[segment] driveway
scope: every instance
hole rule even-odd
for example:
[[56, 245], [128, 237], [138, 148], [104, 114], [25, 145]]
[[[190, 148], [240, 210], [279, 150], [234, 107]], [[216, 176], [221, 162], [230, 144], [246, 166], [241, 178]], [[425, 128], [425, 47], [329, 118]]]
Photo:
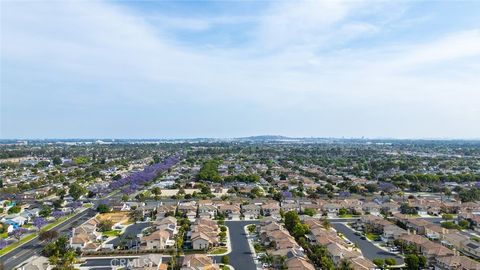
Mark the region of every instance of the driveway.
[[337, 231], [341, 233], [348, 239], [359, 247], [363, 255], [367, 258], [371, 260], [378, 258], [384, 259], [389, 258], [394, 258], [398, 264], [403, 264], [403, 258], [395, 254], [385, 251], [371, 243], [370, 241], [361, 239], [361, 236], [355, 235], [354, 231], [343, 223], [332, 223], [332, 227], [334, 227]]
[[[229, 230], [232, 249], [228, 255], [230, 260], [229, 264], [238, 270], [256, 270], [256, 266], [253, 260], [252, 254], [247, 240], [247, 236], [244, 229], [245, 226], [251, 224], [258, 224], [259, 222], [255, 220], [249, 221], [226, 221], [225, 224]], [[214, 259], [216, 263], [221, 263], [221, 256], [215, 256]]]

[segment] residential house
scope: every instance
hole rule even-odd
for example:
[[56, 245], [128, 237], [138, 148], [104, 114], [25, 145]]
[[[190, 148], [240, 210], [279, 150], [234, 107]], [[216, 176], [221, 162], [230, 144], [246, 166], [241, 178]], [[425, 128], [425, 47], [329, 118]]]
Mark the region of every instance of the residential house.
[[409, 234], [405, 235], [399, 236], [399, 240], [405, 243], [413, 245], [420, 251], [422, 255], [426, 257], [429, 263], [434, 263], [435, 258], [447, 256], [451, 256], [455, 255], [455, 252], [449, 249], [438, 243], [430, 241], [426, 237], [419, 235], [414, 235]]
[[253, 219], [257, 219], [260, 217], [261, 211], [261, 207], [260, 205], [252, 204], [246, 204], [248, 205], [243, 205], [241, 206], [242, 210], [242, 214], [244, 218], [244, 219], [248, 220]]
[[190, 255], [185, 255], [180, 269], [183, 270], [219, 270], [219, 266], [213, 263], [213, 262], [212, 258], [204, 254], [188, 254]]
[[469, 255], [478, 259], [480, 259], [480, 243], [474, 241], [468, 240], [463, 242], [462, 243], [461, 248], [462, 246], [462, 252], [463, 252]]
[[224, 204], [222, 204], [218, 206], [218, 213], [221, 214], [222, 214], [227, 218], [231, 220], [239, 220], [241, 214], [240, 209], [241, 211], [240, 206], [236, 205]]
[[182, 203], [178, 205], [178, 207], [177, 211], [181, 214], [188, 218], [191, 222], [195, 221], [197, 214], [197, 207], [195, 204], [195, 202], [188, 202], [186, 203]]
[[463, 242], [464, 242], [468, 241], [470, 238], [458, 232], [453, 232], [443, 235], [443, 240], [440, 242], [444, 245], [450, 248], [454, 248], [458, 250], [462, 250], [463, 246], [462, 248]]
[[101, 245], [99, 241], [101, 238], [101, 234], [96, 231], [97, 230], [98, 220], [94, 217], [84, 223], [78, 227], [74, 228], [73, 231], [72, 236], [70, 240], [70, 246], [75, 249], [79, 248], [80, 249], [86, 251], [95, 251], [100, 249]]
[[47, 257], [40, 256], [33, 259], [28, 262], [23, 266], [18, 269], [22, 270], [50, 270], [54, 268], [51, 266]]
[[270, 216], [280, 218], [280, 207], [278, 203], [276, 202], [270, 202], [265, 204], [264, 203], [261, 207], [261, 211], [262, 210], [264, 216]]
[[437, 240], [442, 239], [444, 235], [450, 233], [450, 230], [447, 229], [435, 224], [431, 223], [429, 224], [427, 224], [424, 228], [426, 237], [432, 240]]
[[363, 257], [358, 257], [350, 260], [353, 270], [372, 270], [377, 269], [377, 267], [374, 263], [369, 260], [368, 260]]
[[480, 270], [480, 263], [465, 256], [448, 256], [446, 257], [439, 257], [435, 259], [435, 270]]
[[385, 242], [392, 242], [396, 239], [400, 238], [400, 236], [407, 234], [407, 231], [393, 224], [391, 224], [384, 227], [383, 226], [382, 240]]
[[212, 220], [199, 218], [195, 222], [191, 227], [190, 236], [190, 240], [192, 244], [193, 249], [197, 250], [208, 249], [219, 244], [218, 230], [218, 226], [216, 222]]
[[293, 257], [286, 260], [285, 264], [289, 270], [315, 270], [315, 267], [309, 262], [305, 258], [301, 257]]
[[429, 262], [432, 263], [434, 262], [436, 258], [455, 255], [455, 252], [449, 249], [438, 243], [437, 243], [429, 241], [420, 245], [420, 250], [423, 256], [426, 257]]
[[282, 202], [280, 207], [285, 214], [286, 212], [293, 211], [298, 213], [299, 211], [300, 213], [300, 205], [298, 203], [294, 202], [289, 202], [291, 203], [286, 202]]
[[154, 227], [155, 225], [156, 230], [164, 230], [170, 233], [170, 237], [172, 237], [177, 234], [177, 220], [175, 217], [171, 216], [163, 218], [157, 218], [153, 224]]
[[168, 231], [164, 230], [158, 230], [146, 236], [141, 237], [140, 240], [141, 245], [141, 249], [150, 250], [156, 250], [160, 249], [160, 250], [173, 246], [175, 242], [174, 240], [171, 240], [171, 235]]
[[167, 215], [175, 215], [175, 214], [177, 207], [176, 205], [168, 205], [164, 204], [162, 205], [158, 205], [157, 208], [157, 213], [156, 217], [159, 218], [164, 217]]
[[201, 218], [207, 218], [211, 219], [215, 218], [217, 212], [217, 208], [216, 206], [212, 204], [207, 204], [209, 205], [199, 205], [198, 210], [198, 217]]
[[361, 217], [359, 221], [365, 232], [383, 233], [384, 229], [384, 227], [392, 225], [392, 223], [380, 217], [372, 215], [365, 215]]
[[117, 211], [130, 211], [130, 209], [131, 209], [129, 204], [122, 202], [116, 202], [118, 203], [114, 203], [111, 205], [112, 211], [116, 212]]
[[338, 243], [333, 242], [327, 245], [326, 247], [331, 256], [333, 261], [336, 265], [340, 263], [341, 260], [351, 260], [358, 257], [362, 257], [361, 253], [357, 251], [349, 249], [346, 247]]
[[13, 215], [8, 215], [3, 218], [2, 221], [2, 222], [10, 225], [13, 226], [14, 229], [16, 229], [23, 226], [24, 225], [28, 222], [27, 218], [24, 217], [18, 214], [11, 214]]
[[407, 228], [412, 230], [421, 235], [425, 235], [426, 231], [426, 227], [432, 224], [432, 223], [423, 219], [417, 218], [410, 218], [412, 219], [408, 219], [406, 223]]
[[327, 214], [328, 217], [337, 217], [339, 212], [339, 211], [342, 207], [340, 204], [336, 203], [328, 203], [324, 205], [323, 206], [323, 212]]
[[381, 210], [381, 206], [374, 202], [367, 202], [362, 205], [362, 208], [363, 212], [367, 214], [367, 213], [374, 216], [380, 216]]

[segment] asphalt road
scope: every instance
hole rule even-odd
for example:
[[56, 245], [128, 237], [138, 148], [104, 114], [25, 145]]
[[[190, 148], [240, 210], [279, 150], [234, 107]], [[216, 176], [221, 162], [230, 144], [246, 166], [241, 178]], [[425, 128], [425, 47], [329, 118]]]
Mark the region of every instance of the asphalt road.
[[361, 236], [355, 235], [353, 230], [344, 224], [342, 223], [332, 223], [332, 225], [336, 230], [344, 235], [348, 239], [352, 242], [358, 245], [359, 248], [364, 256], [365, 257], [371, 260], [378, 258], [386, 259], [387, 258], [394, 258], [398, 264], [403, 264], [403, 258], [397, 255], [383, 250], [371, 243], [370, 241], [361, 239]]
[[[132, 236], [132, 245], [140, 242], [140, 239], [138, 239], [137, 235], [141, 233], [143, 229], [144, 229], [152, 225], [150, 222], [143, 222], [139, 223], [136, 223], [131, 225], [126, 228], [124, 233], [122, 234], [125, 236]], [[115, 248], [120, 242], [122, 237], [115, 237], [117, 238], [111, 240], [106, 243], [108, 244], [113, 244]]]
[[[244, 228], [244, 226], [251, 224], [257, 224], [260, 222], [253, 220], [248, 221], [226, 221], [225, 224], [229, 229], [230, 239], [232, 247], [231, 253], [228, 254], [230, 262], [228, 263], [236, 269], [247, 270], [256, 270], [256, 266], [253, 260], [252, 254], [249, 246]], [[215, 256], [214, 259], [216, 263], [221, 263], [221, 256]]]
[[[327, 220], [331, 223], [341, 223], [350, 222], [354, 222], [360, 219], [359, 217], [357, 218], [328, 218]], [[433, 223], [440, 224], [440, 223], [442, 220], [442, 218], [440, 217], [420, 217], [418, 218], [423, 219], [429, 221]]]
[[[251, 224], [258, 224], [258, 221], [252, 220], [254, 221], [226, 221], [225, 224], [229, 229], [230, 237], [232, 248], [231, 253], [228, 254], [230, 260], [230, 264], [236, 269], [247, 270], [256, 270], [256, 266], [254, 263], [251, 251], [247, 240], [245, 231], [244, 230], [244, 226]], [[93, 259], [86, 258], [86, 262], [80, 266], [85, 267], [96, 267], [93, 269], [111, 269], [111, 263], [112, 263], [110, 258], [98, 259]], [[221, 263], [221, 256], [214, 256], [213, 258], [215, 263]], [[129, 258], [130, 261], [133, 258]], [[117, 263], [118, 261], [113, 262]]]
[[[36, 238], [16, 249], [7, 254], [0, 257], [0, 261], [4, 264], [4, 269], [12, 269], [25, 261], [30, 258], [36, 255], [40, 255], [43, 248], [43, 243], [36, 236]], [[71, 231], [72, 228], [77, 226], [86, 221], [95, 215], [95, 211], [89, 209], [85, 211], [70, 219], [64, 223], [54, 228], [60, 235], [67, 234]]]

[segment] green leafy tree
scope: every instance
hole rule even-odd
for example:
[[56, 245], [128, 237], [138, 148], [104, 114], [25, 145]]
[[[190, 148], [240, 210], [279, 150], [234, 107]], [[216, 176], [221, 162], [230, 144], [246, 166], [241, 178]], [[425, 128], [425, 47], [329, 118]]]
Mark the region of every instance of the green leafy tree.
[[141, 210], [137, 209], [133, 210], [132, 209], [129, 213], [129, 216], [130, 220], [134, 221], [135, 222], [143, 220], [144, 216], [143, 217], [143, 212]]
[[395, 265], [396, 265], [396, 260], [393, 258], [386, 258], [385, 260], [385, 264], [390, 266]]
[[45, 218], [50, 216], [52, 212], [52, 209], [51, 208], [47, 206], [43, 206], [41, 210], [40, 209], [39, 214], [40, 216]]
[[291, 231], [292, 235], [297, 239], [298, 239], [308, 233], [309, 230], [308, 225], [299, 223], [297, 223]]
[[224, 255], [223, 257], [222, 255], [221, 262], [224, 264], [229, 264], [229, 256], [228, 255]]
[[197, 178], [200, 180], [216, 182], [220, 182], [222, 179], [218, 172], [218, 168], [219, 162], [218, 162], [214, 160], [210, 160], [205, 162], [204, 163], [198, 174]]
[[341, 208], [339, 211], [339, 215], [342, 216], [347, 215], [348, 214], [348, 210], [344, 208]]
[[469, 228], [470, 226], [470, 222], [467, 220], [460, 220], [458, 223], [458, 224], [462, 230], [463, 228], [464, 230]]
[[98, 225], [99, 228], [101, 232], [104, 232], [112, 230], [113, 225], [113, 221], [106, 219], [105, 220], [101, 220]]
[[66, 235], [58, 238], [55, 242], [51, 242], [45, 246], [43, 250], [43, 254], [49, 258], [49, 262], [53, 267], [54, 270], [75, 270], [74, 265], [77, 260], [77, 255], [75, 251], [69, 246], [69, 241]]
[[110, 207], [108, 205], [104, 204], [99, 204], [97, 207], [96, 211], [100, 213], [106, 213], [110, 212]]
[[288, 231], [292, 231], [295, 226], [296, 225], [300, 223], [300, 219], [297, 213], [293, 211], [288, 211], [290, 212], [285, 213], [285, 226]]
[[383, 259], [379, 258], [374, 258], [372, 262], [380, 268], [383, 269], [385, 262]]
[[249, 224], [247, 228], [250, 234], [252, 234], [256, 232], [256, 225], [254, 224]]
[[158, 200], [159, 197], [162, 193], [160, 187], [154, 187], [154, 189], [153, 187], [151, 191], [153, 195], [154, 194], [156, 200]]
[[74, 183], [70, 185], [69, 189], [69, 193], [72, 197], [74, 200], [78, 200], [81, 196], [85, 195], [88, 191], [86, 188], [77, 183]]
[[405, 260], [406, 268], [410, 270], [418, 270], [420, 266], [419, 257], [415, 254], [409, 254], [405, 256]]
[[451, 214], [443, 214], [442, 217], [442, 219], [447, 220], [453, 220], [454, 216]]
[[20, 213], [22, 208], [19, 206], [16, 205], [14, 206], [10, 208], [9, 207], [8, 214], [16, 214]]
[[312, 216], [314, 216], [316, 213], [315, 209], [311, 208], [308, 208], [303, 211], [305, 215]]
[[53, 158], [52, 161], [53, 165], [58, 166], [56, 165], [61, 165], [62, 163], [62, 159], [59, 157], [57, 156]]

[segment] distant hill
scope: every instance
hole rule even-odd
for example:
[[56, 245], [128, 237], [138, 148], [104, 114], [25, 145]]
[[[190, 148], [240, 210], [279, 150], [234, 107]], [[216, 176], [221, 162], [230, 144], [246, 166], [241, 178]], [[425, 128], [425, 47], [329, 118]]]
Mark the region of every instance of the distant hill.
[[256, 141], [270, 141], [287, 140], [296, 140], [296, 139], [284, 136], [278, 135], [259, 135], [257, 136], [253, 136], [236, 138], [236, 140]]

